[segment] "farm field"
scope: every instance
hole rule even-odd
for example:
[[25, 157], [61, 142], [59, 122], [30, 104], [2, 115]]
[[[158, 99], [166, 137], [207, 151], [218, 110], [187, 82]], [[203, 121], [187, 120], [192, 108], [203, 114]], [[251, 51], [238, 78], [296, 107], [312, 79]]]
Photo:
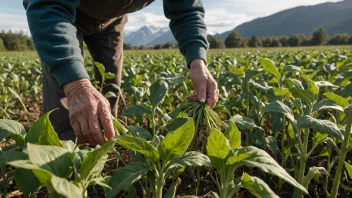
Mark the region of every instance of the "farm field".
[[[334, 47], [244, 49], [211, 50], [208, 54], [208, 68], [218, 83], [220, 93], [218, 105], [212, 110], [204, 104], [189, 102], [188, 96], [193, 92], [184, 59], [178, 51], [126, 51], [124, 55], [124, 66], [122, 87], [104, 96], [115, 97], [119, 100], [119, 116], [114, 122], [117, 138], [97, 148], [85, 145], [77, 145], [70, 141], [60, 141], [48, 119], [49, 114], [42, 115], [41, 107], [42, 101], [41, 94], [42, 90], [40, 61], [34, 52], [16, 53], [0, 53], [0, 160], [1, 176], [0, 197], [164, 197], [242, 197], [352, 197], [352, 140], [351, 134], [352, 114], [352, 46]], [[112, 77], [101, 69], [101, 64], [93, 62], [89, 55], [85, 57], [86, 70], [93, 77], [93, 67], [98, 67], [105, 78]], [[98, 89], [104, 85], [91, 81]]]

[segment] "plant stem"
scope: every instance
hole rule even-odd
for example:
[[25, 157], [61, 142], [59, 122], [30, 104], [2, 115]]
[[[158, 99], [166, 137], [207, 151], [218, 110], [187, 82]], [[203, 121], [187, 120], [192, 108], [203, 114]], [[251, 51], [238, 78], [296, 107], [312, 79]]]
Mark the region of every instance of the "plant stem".
[[3, 197], [7, 198], [5, 197], [7, 197], [7, 186], [8, 180], [7, 182], [5, 167], [2, 167], [1, 170], [3, 179], [2, 180], [3, 186], [2, 184], [3, 188]]
[[[309, 130], [307, 127], [304, 131], [304, 137], [302, 149], [300, 157], [299, 167], [298, 180], [297, 180], [302, 186], [303, 184], [303, 182], [306, 165], [307, 154], [307, 150], [309, 138]], [[303, 196], [303, 192], [300, 190], [296, 188], [294, 190], [294, 196], [292, 196], [296, 198], [300, 198]]]
[[282, 162], [281, 164], [284, 169], [286, 166], [286, 162], [285, 157], [286, 159], [285, 152], [285, 128], [286, 118], [284, 114], [283, 117], [283, 123], [282, 130], [281, 145], [281, 152]]
[[349, 110], [349, 112], [346, 129], [345, 131], [344, 138], [340, 151], [340, 153], [338, 165], [337, 169], [335, 173], [334, 182], [330, 197], [331, 198], [336, 198], [337, 196], [339, 186], [341, 181], [340, 182], [342, 170], [343, 168], [346, 155], [349, 149], [348, 147], [348, 143], [351, 131], [352, 119], [352, 106]]
[[156, 179], [155, 190], [155, 194], [154, 198], [162, 198], [162, 191], [163, 187], [164, 179], [162, 175], [160, 175], [160, 177]]
[[102, 79], [100, 89], [100, 93], [102, 93], [105, 81], [105, 76], [102, 76]]
[[[283, 124], [282, 129], [281, 146], [281, 164], [284, 169], [286, 166], [286, 161], [285, 157], [286, 159], [285, 150], [285, 128], [286, 118], [284, 114], [283, 117]], [[282, 180], [280, 177], [278, 180], [278, 190], [280, 190], [282, 186]]]
[[151, 114], [152, 118], [152, 123], [153, 137], [157, 135], [156, 133], [155, 126], [155, 117], [154, 119], [155, 113], [155, 109], [153, 109]]

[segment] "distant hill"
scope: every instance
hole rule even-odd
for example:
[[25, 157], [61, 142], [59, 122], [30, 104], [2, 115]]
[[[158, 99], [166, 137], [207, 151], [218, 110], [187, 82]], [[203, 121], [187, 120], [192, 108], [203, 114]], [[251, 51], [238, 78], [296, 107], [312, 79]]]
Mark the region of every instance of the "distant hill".
[[129, 32], [125, 32], [125, 34], [124, 43], [133, 45], [134, 46], [139, 46], [143, 45], [148, 47], [153, 46], [157, 44], [173, 43], [177, 43], [173, 36], [169, 28], [162, 28], [151, 26], [144, 26], [139, 29], [135, 31]]
[[274, 35], [277, 36], [289, 36], [295, 34], [310, 34], [320, 27], [324, 28], [329, 35], [339, 33], [352, 33], [352, 0], [344, 0], [344, 1], [333, 3], [325, 3], [312, 6], [302, 6], [282, 11], [266, 17], [256, 19], [252, 21], [244, 23], [236, 27], [234, 30], [214, 35], [223, 40], [233, 31], [237, 31], [241, 33], [242, 37], [247, 38], [251, 37], [252, 35], [256, 35], [259, 37], [265, 37]]

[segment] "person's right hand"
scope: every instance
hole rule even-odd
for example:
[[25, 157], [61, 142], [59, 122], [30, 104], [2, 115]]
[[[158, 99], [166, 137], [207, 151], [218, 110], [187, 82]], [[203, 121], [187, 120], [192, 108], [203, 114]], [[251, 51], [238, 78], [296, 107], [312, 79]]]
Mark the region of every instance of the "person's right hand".
[[106, 138], [109, 140], [113, 139], [115, 137], [115, 133], [111, 118], [110, 105], [107, 99], [99, 92], [92, 86], [91, 82], [87, 79], [80, 79], [67, 83], [63, 86], [64, 92], [68, 100], [68, 105], [70, 122], [80, 143], [89, 143], [94, 145], [101, 144], [105, 143], [106, 141], [100, 127], [99, 120], [104, 130]]

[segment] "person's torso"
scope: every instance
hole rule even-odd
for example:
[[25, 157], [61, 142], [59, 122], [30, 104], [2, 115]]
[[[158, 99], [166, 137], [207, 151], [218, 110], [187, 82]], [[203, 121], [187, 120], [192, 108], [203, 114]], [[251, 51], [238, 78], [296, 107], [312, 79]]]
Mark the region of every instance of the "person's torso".
[[145, 7], [155, 0], [81, 0], [81, 3], [77, 9], [87, 15], [95, 19], [100, 20], [106, 20], [114, 18], [129, 13], [137, 11]]

